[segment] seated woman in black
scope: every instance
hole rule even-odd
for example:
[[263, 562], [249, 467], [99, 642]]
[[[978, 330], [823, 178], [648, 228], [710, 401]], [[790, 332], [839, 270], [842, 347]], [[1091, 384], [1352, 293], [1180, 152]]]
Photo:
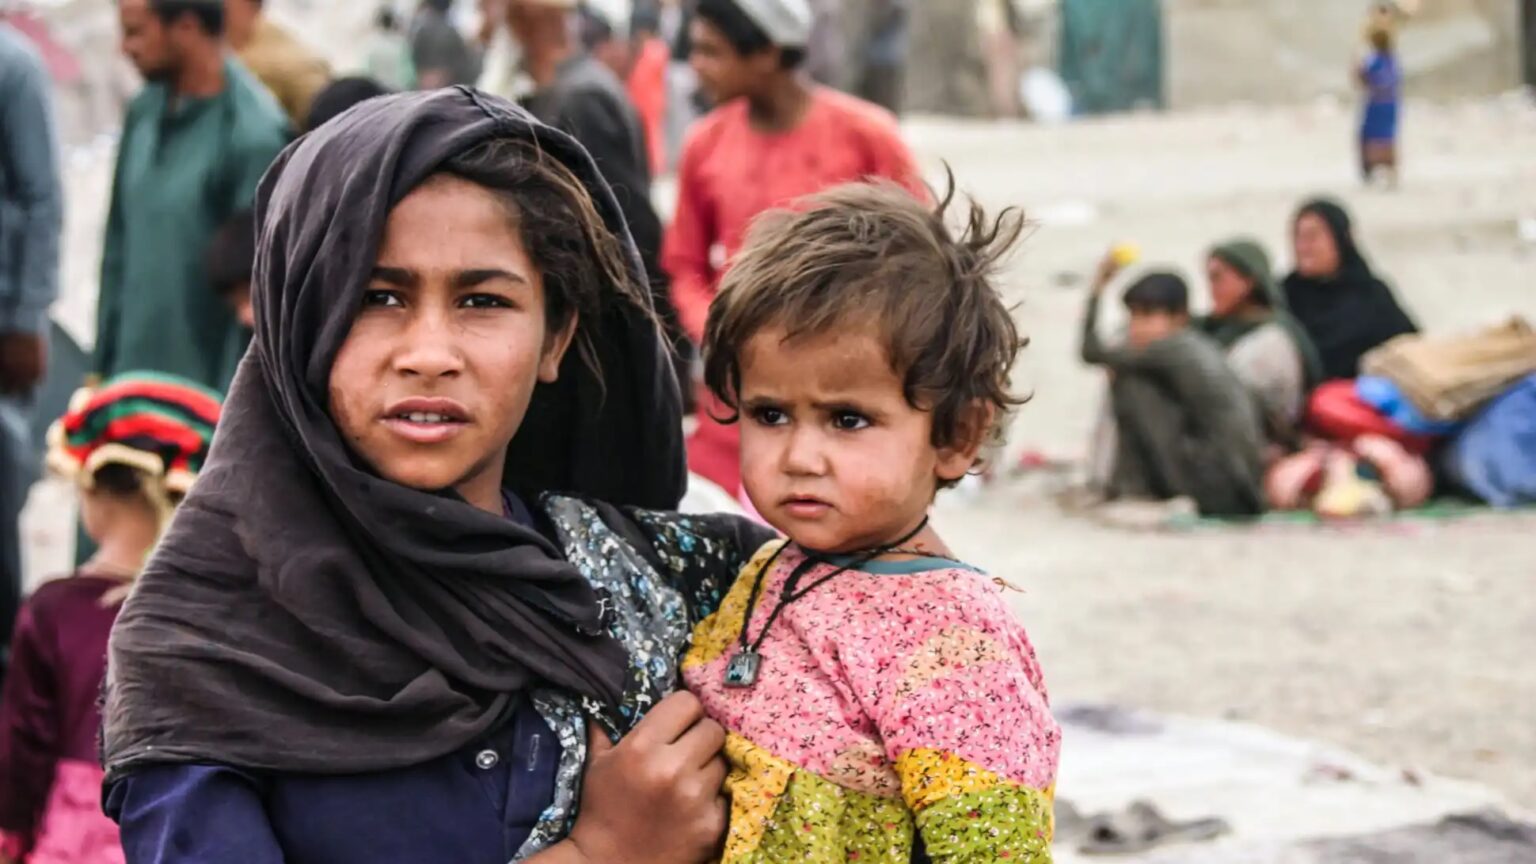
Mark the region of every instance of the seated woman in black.
[[104, 715], [107, 809], [120, 823], [128, 859], [136, 864], [349, 864], [353, 862], [695, 862], [709, 857], [722, 835], [720, 733], [687, 694], [671, 695], [685, 638], [766, 535], [746, 522], [672, 514], [685, 479], [677, 386], [618, 207], [583, 149], [509, 104], [463, 88], [375, 99], [293, 144], [264, 179], [257, 199], [256, 338], [231, 391], [209, 462], [123, 611], [113, 636]]
[[1399, 304], [1391, 289], [1373, 273], [1353, 237], [1350, 216], [1337, 202], [1319, 198], [1304, 205], [1298, 212], [1293, 225], [1295, 269], [1284, 281], [1285, 298], [1291, 312], [1310, 337], [1320, 357], [1324, 379], [1344, 379], [1357, 377], [1361, 358], [1366, 353], [1398, 335], [1417, 332], [1417, 326]]

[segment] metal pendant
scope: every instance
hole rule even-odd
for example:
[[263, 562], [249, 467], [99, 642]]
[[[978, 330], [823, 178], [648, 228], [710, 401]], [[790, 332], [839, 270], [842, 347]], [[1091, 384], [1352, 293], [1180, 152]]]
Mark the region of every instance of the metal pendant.
[[732, 657], [726, 668], [724, 676], [724, 685], [728, 688], [739, 689], [752, 688], [757, 682], [762, 664], [762, 655], [755, 651], [747, 650], [742, 650]]

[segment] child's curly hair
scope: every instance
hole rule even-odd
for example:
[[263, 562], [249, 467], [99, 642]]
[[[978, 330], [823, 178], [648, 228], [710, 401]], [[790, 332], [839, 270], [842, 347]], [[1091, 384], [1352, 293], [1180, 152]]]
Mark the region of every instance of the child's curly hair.
[[[742, 352], [752, 336], [769, 327], [785, 327], [789, 339], [872, 323], [880, 329], [893, 370], [903, 378], [906, 401], [933, 416], [932, 443], [940, 448], [999, 439], [1008, 412], [1025, 400], [1010, 392], [1010, 370], [1024, 342], [994, 283], [999, 262], [1014, 246], [1027, 224], [1022, 211], [1010, 207], [992, 219], [972, 200], [957, 198], [952, 172], [944, 198], [935, 208], [893, 184], [884, 182], [847, 184], [805, 199], [792, 210], [771, 211], [755, 221], [709, 312], [703, 347], [705, 383], [735, 414], [724, 421], [738, 420]], [[965, 210], [965, 225], [957, 238], [945, 221], [952, 208]], [[974, 428], [976, 406], [991, 406], [991, 422], [985, 429]]]

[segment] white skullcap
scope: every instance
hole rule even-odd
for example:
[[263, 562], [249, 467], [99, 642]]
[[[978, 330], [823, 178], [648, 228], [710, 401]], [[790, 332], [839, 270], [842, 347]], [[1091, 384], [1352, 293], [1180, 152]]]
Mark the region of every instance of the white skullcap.
[[804, 48], [809, 42], [813, 20], [813, 14], [806, 0], [733, 0], [734, 4], [750, 19], [767, 34], [772, 43], [782, 48]]

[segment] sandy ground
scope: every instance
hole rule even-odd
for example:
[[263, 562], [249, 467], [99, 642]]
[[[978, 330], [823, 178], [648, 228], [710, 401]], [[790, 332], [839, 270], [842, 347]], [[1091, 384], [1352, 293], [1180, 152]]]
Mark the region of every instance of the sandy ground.
[[[1038, 485], [1015, 482], [946, 506], [942, 525], [955, 547], [1026, 589], [1015, 604], [1032, 633], [1057, 701], [1108, 701], [1168, 711], [1237, 718], [1345, 746], [1378, 761], [1487, 782], [1528, 807], [1536, 802], [1536, 676], [1528, 661], [1536, 647], [1536, 520], [1499, 514], [1468, 522], [1336, 529], [1233, 529], [1168, 536], [1116, 533], [1061, 514], [1043, 502]], [[1536, 249], [1517, 240], [1516, 220], [1536, 213], [1536, 110], [1514, 99], [1453, 107], [1414, 106], [1407, 114], [1404, 184], [1398, 193], [1360, 191], [1353, 177], [1348, 116], [1333, 107], [1118, 119], [1053, 130], [916, 124], [910, 133], [926, 158], [947, 158], [964, 184], [990, 204], [1021, 204], [1042, 221], [1008, 274], [1025, 330], [1034, 338], [1020, 376], [1037, 394], [1015, 421], [1010, 453], [1030, 447], [1065, 456], [1080, 455], [1101, 382], [1073, 356], [1082, 288], [1061, 288], [1061, 273], [1084, 273], [1110, 241], [1135, 241], [1149, 257], [1196, 271], [1205, 247], [1229, 234], [1255, 234], [1283, 259], [1287, 217], [1301, 197], [1317, 190], [1337, 194], [1352, 204], [1367, 252], [1428, 329], [1442, 332], [1477, 326], [1515, 312], [1536, 317]]]
[[[1056, 512], [1037, 483], [1010, 481], [943, 505], [940, 523], [958, 551], [1023, 587], [1016, 603], [1036, 642], [1057, 702], [1102, 701], [1194, 715], [1237, 718], [1343, 746], [1378, 761], [1485, 782], [1527, 807], [1536, 805], [1536, 571], [1533, 518], [1507, 515], [1462, 522], [1341, 529], [1238, 529], [1163, 535], [1117, 533]], [[1018, 376], [1036, 395], [1016, 419], [1008, 457], [1026, 448], [1068, 458], [1080, 456], [1101, 382], [1074, 359], [1082, 287], [1063, 284], [1085, 273], [1110, 241], [1135, 241], [1155, 260], [1195, 269], [1206, 246], [1231, 234], [1253, 234], [1280, 251], [1289, 214], [1303, 195], [1323, 190], [1347, 198], [1357, 215], [1365, 248], [1430, 330], [1453, 331], [1521, 312], [1536, 320], [1536, 247], [1517, 240], [1516, 220], [1536, 213], [1536, 108], [1513, 98], [1447, 107], [1412, 105], [1407, 114], [1404, 186], [1396, 193], [1360, 191], [1354, 181], [1348, 112], [1327, 103], [1296, 109], [1237, 109], [1195, 115], [1123, 118], [1053, 129], [914, 121], [909, 136], [937, 177], [942, 158], [987, 205], [1022, 205], [1040, 223], [1005, 276], [1032, 344]], [[71, 165], [68, 289], [58, 313], [82, 337], [89, 332], [109, 152], [80, 153]], [[68, 531], [59, 489], [40, 486], [27, 519], [32, 577], [65, 567]]]

